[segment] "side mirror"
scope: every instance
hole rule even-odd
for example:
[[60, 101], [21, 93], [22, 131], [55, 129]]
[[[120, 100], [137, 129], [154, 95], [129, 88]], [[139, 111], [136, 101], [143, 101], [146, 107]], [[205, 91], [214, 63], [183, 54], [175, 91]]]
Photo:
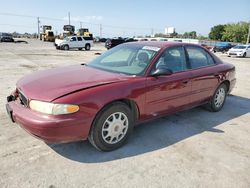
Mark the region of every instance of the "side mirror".
[[156, 70], [151, 73], [151, 76], [157, 77], [160, 76], [165, 76], [173, 74], [173, 71], [172, 70], [167, 68], [168, 67], [163, 66], [159, 66]]

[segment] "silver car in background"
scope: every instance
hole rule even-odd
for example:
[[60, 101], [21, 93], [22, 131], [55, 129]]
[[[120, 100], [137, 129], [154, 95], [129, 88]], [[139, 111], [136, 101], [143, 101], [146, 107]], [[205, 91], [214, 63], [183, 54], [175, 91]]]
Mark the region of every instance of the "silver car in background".
[[227, 54], [230, 58], [230, 56], [245, 57], [250, 57], [250, 45], [237, 45], [235, 46], [228, 51]]

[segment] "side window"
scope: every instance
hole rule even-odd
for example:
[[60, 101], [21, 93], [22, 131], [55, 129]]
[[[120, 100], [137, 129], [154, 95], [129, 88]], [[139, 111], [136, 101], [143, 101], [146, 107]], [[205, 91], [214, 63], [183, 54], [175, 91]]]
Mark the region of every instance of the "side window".
[[79, 41], [82, 41], [82, 38], [81, 37], [77, 37], [78, 42]]
[[73, 37], [69, 40], [72, 41], [76, 41], [76, 37]]
[[165, 67], [175, 72], [179, 72], [184, 71], [186, 70], [186, 66], [185, 53], [183, 47], [179, 46], [178, 47], [174, 47], [166, 49], [165, 51], [156, 63], [155, 67], [156, 69], [160, 66], [167, 66]]
[[186, 46], [186, 48], [190, 65], [192, 69], [196, 69], [197, 68], [209, 66], [214, 64], [214, 60], [212, 58], [206, 51], [201, 48], [193, 46]]

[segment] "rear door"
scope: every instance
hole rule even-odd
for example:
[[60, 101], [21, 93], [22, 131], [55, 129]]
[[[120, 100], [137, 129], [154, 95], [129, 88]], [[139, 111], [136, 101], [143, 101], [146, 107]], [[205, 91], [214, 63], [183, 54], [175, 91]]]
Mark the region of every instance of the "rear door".
[[220, 73], [217, 70], [216, 64], [210, 54], [202, 48], [197, 46], [187, 45], [185, 47], [187, 54], [188, 64], [192, 74], [192, 88], [191, 103], [195, 105], [195, 104], [199, 104], [209, 100], [213, 93], [219, 82]]
[[174, 47], [168, 48], [165, 51], [155, 64], [155, 65], [152, 71], [156, 69], [160, 66], [165, 66], [173, 71], [172, 75], [163, 76], [155, 77], [151, 76], [147, 77], [146, 84], [147, 89], [146, 98], [146, 102], [147, 110], [146, 108], [147, 115], [151, 116], [155, 116], [171, 112], [174, 112], [183, 109], [190, 104], [191, 84], [191, 73], [187, 69], [185, 54], [184, 48], [181, 46]]
[[78, 42], [77, 43], [77, 47], [79, 48], [83, 48], [83, 46], [84, 48], [83, 41], [82, 37], [77, 37]]

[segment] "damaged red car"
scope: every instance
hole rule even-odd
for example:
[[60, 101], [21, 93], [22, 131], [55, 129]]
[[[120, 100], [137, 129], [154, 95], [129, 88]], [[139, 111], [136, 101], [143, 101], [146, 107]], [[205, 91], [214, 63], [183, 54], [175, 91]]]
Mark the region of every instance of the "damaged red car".
[[7, 99], [6, 109], [11, 119], [32, 135], [48, 143], [60, 143], [87, 139], [98, 149], [104, 151], [110, 151], [118, 148], [125, 143], [132, 132], [134, 126], [142, 122], [205, 104], [214, 112], [218, 111], [222, 108], [228, 93], [230, 93], [236, 82], [234, 66], [223, 62], [217, 57], [201, 46], [192, 44], [168, 42], [133, 42], [120, 45], [106, 52], [87, 64], [76, 65], [63, 68], [57, 68], [39, 72], [24, 77], [17, 82], [16, 89]]

